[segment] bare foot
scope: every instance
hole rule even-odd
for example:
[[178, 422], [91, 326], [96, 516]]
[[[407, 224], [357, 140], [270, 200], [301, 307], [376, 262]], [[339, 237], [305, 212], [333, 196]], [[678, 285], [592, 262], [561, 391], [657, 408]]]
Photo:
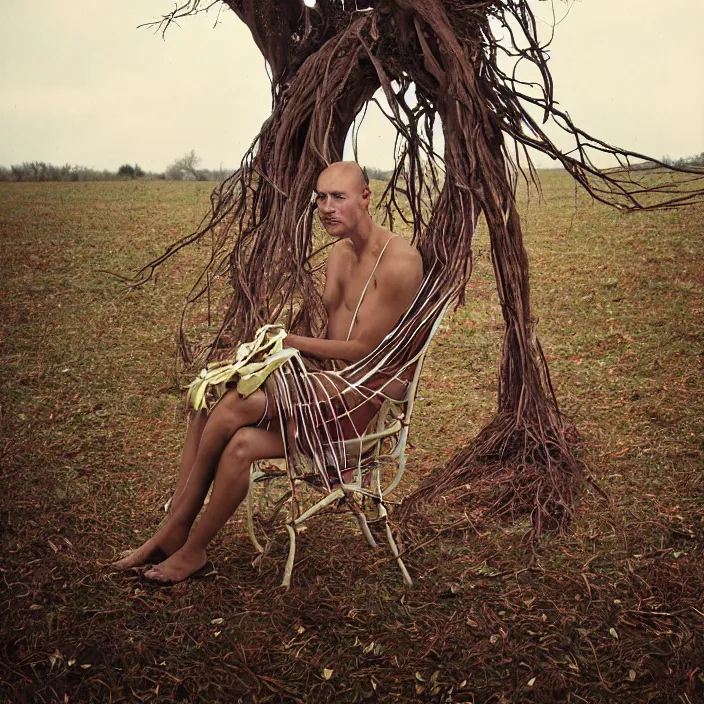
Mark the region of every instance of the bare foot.
[[163, 584], [173, 584], [185, 580], [196, 572], [203, 568], [207, 561], [205, 550], [195, 550], [183, 547], [162, 563], [143, 574], [145, 579]]
[[146, 564], [156, 564], [165, 560], [182, 547], [188, 537], [188, 530], [184, 530], [168, 522], [151, 538], [140, 547], [125, 557], [113, 563], [111, 567], [120, 570], [126, 570]]

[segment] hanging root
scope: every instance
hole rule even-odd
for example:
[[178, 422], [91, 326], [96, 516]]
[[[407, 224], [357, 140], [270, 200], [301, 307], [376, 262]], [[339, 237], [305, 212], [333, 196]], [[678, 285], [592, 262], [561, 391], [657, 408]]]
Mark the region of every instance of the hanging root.
[[572, 519], [578, 491], [585, 475], [583, 466], [573, 450], [578, 444], [577, 431], [557, 414], [523, 419], [517, 422], [515, 413], [503, 412], [496, 415], [470, 444], [456, 453], [447, 464], [436, 469], [420, 488], [407, 497], [399, 511], [399, 518], [407, 519], [424, 505], [442, 495], [451, 504], [470, 506], [486, 518], [517, 518], [529, 516], [531, 521], [531, 536], [538, 537], [546, 530], [563, 530]]

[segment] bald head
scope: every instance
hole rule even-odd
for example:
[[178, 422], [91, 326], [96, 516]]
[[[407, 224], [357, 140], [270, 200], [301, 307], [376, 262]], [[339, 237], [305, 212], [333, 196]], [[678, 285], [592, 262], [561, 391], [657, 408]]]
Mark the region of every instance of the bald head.
[[361, 192], [370, 185], [365, 173], [358, 163], [351, 161], [341, 161], [330, 164], [320, 175], [319, 182], [322, 178], [325, 182], [331, 178], [338, 182], [344, 183], [346, 187], [351, 188], [358, 192]]

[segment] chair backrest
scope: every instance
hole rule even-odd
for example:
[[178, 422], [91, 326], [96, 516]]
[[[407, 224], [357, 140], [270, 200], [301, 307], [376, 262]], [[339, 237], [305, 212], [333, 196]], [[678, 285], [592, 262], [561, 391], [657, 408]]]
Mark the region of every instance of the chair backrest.
[[419, 383], [429, 347], [442, 322], [451, 302], [448, 300], [435, 320], [430, 333], [420, 352], [413, 375], [406, 394], [406, 406], [398, 443], [399, 455], [397, 459], [399, 466], [393, 481], [384, 489], [387, 494], [394, 490], [400, 482], [405, 471], [406, 455], [405, 451], [412, 415], [414, 409]]
[[437, 332], [452, 301], [448, 300], [437, 317], [432, 327], [429, 335], [418, 357], [416, 367], [407, 391], [407, 398], [406, 402], [407, 406], [405, 414], [406, 420], [406, 425], [410, 424], [410, 419], [415, 402], [419, 382], [429, 347]]
[[[380, 442], [392, 436], [396, 436], [396, 440], [393, 450], [389, 455], [397, 462], [397, 470], [391, 482], [383, 490], [387, 494], [397, 487], [403, 476], [406, 461], [405, 452], [411, 420], [423, 367], [430, 344], [440, 326], [451, 301], [448, 300], [438, 314], [422, 347], [411, 362], [416, 365], [403, 398], [396, 401], [386, 400], [382, 406], [377, 417], [376, 422], [372, 421], [373, 430], [368, 429], [363, 436], [345, 442], [346, 449], [356, 454], [360, 463], [363, 448], [369, 440]], [[394, 408], [403, 408], [402, 415], [390, 415]]]

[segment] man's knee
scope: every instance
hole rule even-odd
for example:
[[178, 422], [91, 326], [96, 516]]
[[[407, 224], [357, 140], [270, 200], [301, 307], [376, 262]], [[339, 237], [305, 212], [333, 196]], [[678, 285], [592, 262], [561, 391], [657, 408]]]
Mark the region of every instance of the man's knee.
[[258, 457], [257, 448], [257, 431], [249, 427], [245, 427], [239, 429], [232, 437], [225, 450], [224, 454], [228, 461], [243, 465], [249, 465]]

